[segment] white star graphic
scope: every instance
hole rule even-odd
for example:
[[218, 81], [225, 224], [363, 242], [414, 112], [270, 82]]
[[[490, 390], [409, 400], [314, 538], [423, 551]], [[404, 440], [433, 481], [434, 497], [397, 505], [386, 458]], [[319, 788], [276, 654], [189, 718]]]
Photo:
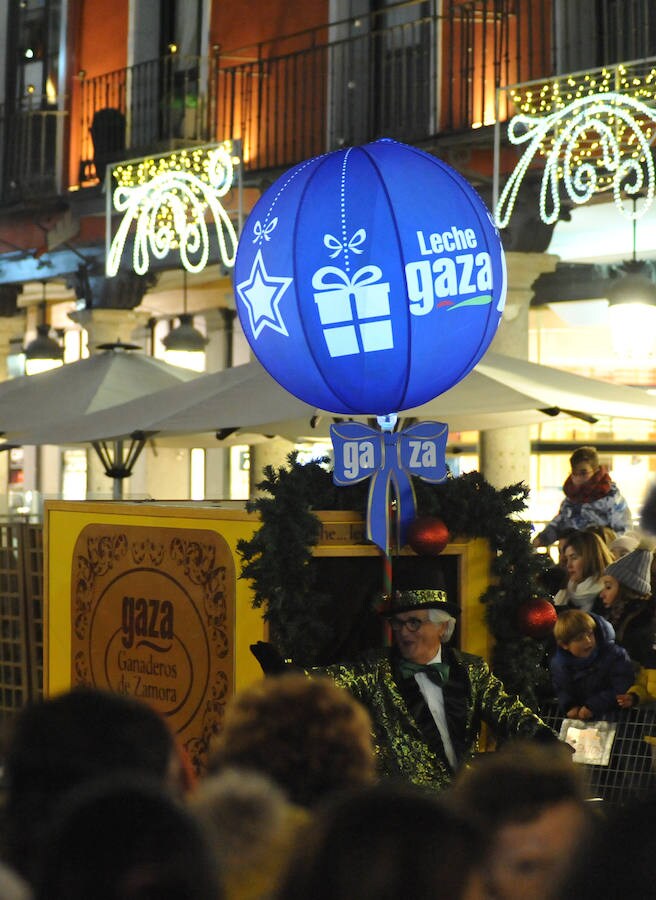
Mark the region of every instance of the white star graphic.
[[279, 305], [283, 295], [294, 279], [287, 277], [278, 277], [272, 276], [267, 273], [261, 251], [258, 250], [248, 279], [235, 287], [238, 294], [247, 309], [254, 339], [256, 340], [265, 326], [285, 336], [290, 336], [280, 314]]

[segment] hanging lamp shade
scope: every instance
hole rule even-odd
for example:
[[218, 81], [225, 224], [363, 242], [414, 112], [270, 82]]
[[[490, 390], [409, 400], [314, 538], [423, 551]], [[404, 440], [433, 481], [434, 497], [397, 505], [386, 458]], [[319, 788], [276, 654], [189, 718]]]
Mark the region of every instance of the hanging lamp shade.
[[176, 328], [172, 329], [162, 341], [167, 351], [199, 352], [203, 352], [209, 340], [197, 329], [193, 326], [193, 315], [184, 313], [179, 316], [180, 323]]
[[620, 268], [621, 272], [620, 276], [613, 281], [607, 293], [609, 303], [612, 307], [629, 303], [634, 304], [640, 304], [656, 307], [656, 285], [651, 278], [650, 271], [646, 263], [639, 260], [631, 260], [623, 263]]
[[64, 350], [62, 346], [50, 336], [50, 325], [43, 323], [36, 326], [37, 336], [24, 348], [25, 360], [25, 370], [27, 375], [31, 375], [57, 368], [63, 365]]
[[179, 315], [180, 324], [169, 332], [162, 341], [165, 348], [164, 359], [170, 364], [198, 372], [203, 372], [205, 368], [205, 350], [208, 340], [193, 324], [193, 316], [185, 312]]
[[203, 372], [205, 368], [205, 350], [208, 340], [193, 324], [193, 316], [187, 312], [187, 272], [183, 269], [183, 311], [179, 316], [179, 325], [171, 330], [162, 340], [165, 350], [165, 360], [170, 364], [199, 372]]

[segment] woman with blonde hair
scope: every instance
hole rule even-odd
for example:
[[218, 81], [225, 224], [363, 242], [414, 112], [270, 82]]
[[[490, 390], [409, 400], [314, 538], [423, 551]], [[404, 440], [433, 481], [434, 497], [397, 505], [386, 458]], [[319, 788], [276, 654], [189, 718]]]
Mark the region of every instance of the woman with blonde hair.
[[254, 683], [237, 694], [227, 707], [222, 730], [218, 736], [209, 761], [209, 773], [216, 774], [230, 767], [246, 768], [266, 775], [282, 788], [292, 803], [309, 809], [334, 792], [374, 782], [377, 778], [371, 719], [367, 709], [347, 691], [336, 685], [327, 677], [309, 678], [301, 673], [289, 673]]
[[599, 596], [603, 586], [602, 577], [607, 567], [614, 561], [607, 545], [592, 531], [581, 531], [570, 534], [562, 549], [568, 580], [566, 587], [558, 591], [553, 600], [556, 606], [580, 609], [585, 612], [599, 611]]

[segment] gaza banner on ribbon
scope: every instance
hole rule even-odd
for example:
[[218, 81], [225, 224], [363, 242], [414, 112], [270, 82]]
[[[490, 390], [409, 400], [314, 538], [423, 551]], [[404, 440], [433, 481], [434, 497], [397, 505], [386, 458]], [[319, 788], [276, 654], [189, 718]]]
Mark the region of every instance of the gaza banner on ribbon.
[[439, 483], [447, 477], [448, 471], [445, 459], [448, 428], [446, 424], [435, 422], [421, 422], [401, 432], [379, 431], [357, 422], [347, 422], [331, 426], [330, 430], [334, 451], [333, 482], [340, 486], [351, 485], [370, 478], [367, 512], [367, 537], [386, 553], [390, 542], [389, 502], [393, 491], [397, 501], [397, 534], [399, 546], [404, 546], [406, 530], [415, 517], [416, 505], [411, 475], [432, 483]]

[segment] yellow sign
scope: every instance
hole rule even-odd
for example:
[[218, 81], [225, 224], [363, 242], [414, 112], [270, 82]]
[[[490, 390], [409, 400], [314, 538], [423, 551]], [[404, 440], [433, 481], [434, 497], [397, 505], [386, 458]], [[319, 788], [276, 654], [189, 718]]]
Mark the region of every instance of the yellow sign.
[[46, 504], [46, 694], [52, 694], [79, 684], [134, 696], [159, 710], [199, 771], [203, 770], [212, 739], [219, 730], [226, 704], [237, 690], [262, 675], [249, 650], [249, 643], [266, 638], [260, 611], [253, 610], [249, 584], [239, 579], [238, 539], [250, 537], [257, 525], [255, 517], [237, 511], [154, 506], [53, 501]]
[[228, 639], [234, 627], [234, 565], [229, 548], [221, 536], [212, 532], [108, 525], [88, 525], [79, 535], [75, 547], [71, 599], [71, 684], [86, 684], [139, 698], [153, 705], [167, 720], [193, 758], [206, 755], [210, 739], [218, 726], [232, 681], [232, 642]]

